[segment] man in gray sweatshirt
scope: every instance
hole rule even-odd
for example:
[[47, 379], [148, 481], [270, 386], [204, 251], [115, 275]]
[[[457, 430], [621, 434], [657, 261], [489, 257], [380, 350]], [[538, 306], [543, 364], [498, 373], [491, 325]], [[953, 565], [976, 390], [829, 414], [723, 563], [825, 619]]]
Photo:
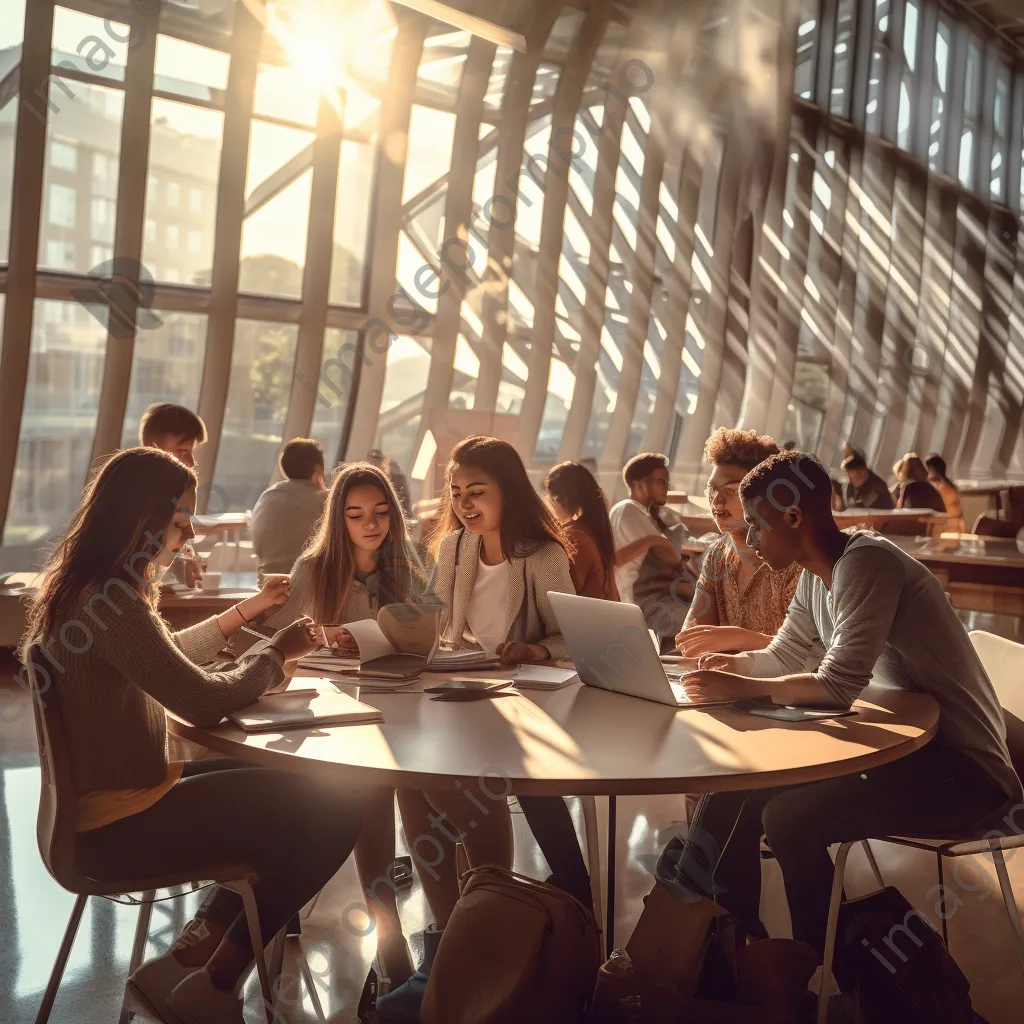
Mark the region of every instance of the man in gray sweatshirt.
[[[765, 934], [758, 916], [760, 889], [759, 838], [764, 833], [783, 873], [795, 937], [823, 951], [833, 868], [829, 844], [890, 835], [941, 837], [1015, 831], [1002, 815], [1021, 798], [1021, 785], [1008, 756], [1003, 715], [991, 683], [939, 581], [926, 568], [883, 537], [868, 531], [841, 532], [832, 517], [830, 476], [815, 457], [794, 451], [774, 455], [746, 475], [739, 489], [751, 545], [774, 570], [798, 562], [804, 569], [784, 624], [768, 648], [744, 655], [707, 655], [683, 683], [692, 700], [728, 700], [768, 693], [777, 704], [847, 709], [869, 682], [931, 694], [940, 708], [938, 735], [929, 743], [896, 762], [863, 772], [802, 786], [706, 796], [691, 827], [704, 830], [699, 847], [712, 850], [714, 894], [757, 937]], [[807, 655], [818, 641], [826, 651], [815, 671], [807, 671]], [[683, 858], [679, 878], [709, 868]]]

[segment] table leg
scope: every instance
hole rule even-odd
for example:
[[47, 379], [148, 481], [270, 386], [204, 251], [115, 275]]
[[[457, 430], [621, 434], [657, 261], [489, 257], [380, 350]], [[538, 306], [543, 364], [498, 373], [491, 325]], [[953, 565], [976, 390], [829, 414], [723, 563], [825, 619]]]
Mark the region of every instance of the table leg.
[[606, 955], [610, 956], [614, 949], [615, 898], [616, 878], [616, 795], [610, 795], [608, 799], [607, 871], [606, 918], [606, 932], [605, 941]]

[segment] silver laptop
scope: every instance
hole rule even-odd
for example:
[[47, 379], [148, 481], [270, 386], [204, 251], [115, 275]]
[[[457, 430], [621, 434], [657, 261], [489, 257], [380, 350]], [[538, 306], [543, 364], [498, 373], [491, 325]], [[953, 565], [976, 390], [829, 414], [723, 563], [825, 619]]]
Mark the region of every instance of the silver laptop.
[[588, 685], [672, 706], [695, 706], [686, 696], [680, 683], [670, 679], [656, 649], [640, 608], [636, 605], [582, 597], [551, 591], [548, 596], [580, 679]]

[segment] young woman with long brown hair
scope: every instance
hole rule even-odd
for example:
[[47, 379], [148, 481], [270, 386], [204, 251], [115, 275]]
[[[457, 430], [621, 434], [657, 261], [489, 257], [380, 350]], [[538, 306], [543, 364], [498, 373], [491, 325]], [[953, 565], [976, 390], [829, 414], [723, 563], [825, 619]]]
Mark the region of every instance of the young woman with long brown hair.
[[555, 514], [564, 525], [574, 551], [570, 561], [570, 572], [577, 595], [615, 601], [620, 600], [615, 578], [615, 545], [609, 518], [607, 501], [603, 491], [592, 473], [579, 462], [566, 461], [553, 468], [545, 478], [544, 487]]
[[[345, 466], [332, 481], [322, 517], [310, 541], [294, 565], [290, 579], [290, 599], [263, 624], [271, 629], [295, 614], [309, 615], [316, 623], [340, 624], [374, 617], [379, 608], [387, 604], [420, 600], [422, 593], [422, 581], [400, 502], [388, 477], [380, 469], [368, 463], [355, 463]], [[331, 642], [343, 647], [351, 642], [341, 630], [327, 632]]]
[[[490, 437], [469, 437], [453, 448], [445, 475], [444, 501], [430, 543], [436, 558], [433, 593], [442, 605], [441, 640], [453, 648], [479, 647], [510, 665], [568, 656], [548, 595], [549, 591], [574, 593], [567, 550], [569, 543], [565, 530], [534, 488], [518, 453], [509, 443]], [[425, 960], [419, 971], [404, 985], [377, 1002], [378, 1013], [383, 1021], [415, 1020], [438, 939], [459, 896], [454, 843], [445, 829], [440, 837], [431, 824], [448, 819], [460, 834], [471, 866], [494, 864], [511, 869], [513, 856], [511, 820], [505, 798], [485, 792], [489, 814], [481, 817], [463, 792], [426, 792], [398, 791], [406, 835], [433, 835], [442, 847], [441, 861], [419, 875], [436, 924], [424, 934]], [[571, 851], [561, 850], [568, 840], [582, 867], [582, 857], [564, 800], [556, 798], [519, 798], [541, 845], [557, 877], [559, 856], [571, 863]]]
[[[270, 647], [228, 672], [203, 669], [247, 617], [238, 607], [172, 634], [157, 613], [158, 578], [191, 537], [197, 482], [194, 472], [166, 452], [135, 447], [115, 455], [92, 480], [47, 565], [23, 645], [25, 660], [40, 647], [46, 660], [37, 662], [58, 698], [69, 741], [77, 812], [76, 859], [80, 870], [94, 878], [125, 878], [141, 872], [200, 871], [212, 861], [249, 863], [259, 875], [255, 886], [262, 935], [272, 937], [333, 875], [350, 854], [359, 830], [360, 806], [351, 796], [288, 773], [228, 760], [167, 763], [165, 708], [196, 725], [213, 725], [284, 681], [284, 662], [301, 657], [316, 647], [312, 627], [306, 620], [292, 622], [273, 634]], [[170, 952], [141, 966], [128, 982], [161, 1020], [171, 1016], [184, 1024], [243, 1024], [238, 991], [254, 955], [239, 896], [216, 887]]]
[[[329, 641], [342, 653], [359, 654], [341, 624], [375, 617], [382, 605], [423, 601], [423, 582], [400, 502], [388, 475], [370, 463], [355, 463], [345, 466], [333, 480], [317, 530], [292, 569], [289, 600], [263, 623], [264, 630], [277, 628], [285, 620], [307, 614], [314, 622], [324, 624]], [[413, 970], [402, 930], [394, 887], [373, 884], [388, 876], [395, 854], [394, 790], [389, 788], [367, 789], [364, 801], [364, 828], [353, 852], [364, 892], [373, 893], [366, 908], [375, 919], [379, 963], [385, 976], [395, 986], [406, 980]]]

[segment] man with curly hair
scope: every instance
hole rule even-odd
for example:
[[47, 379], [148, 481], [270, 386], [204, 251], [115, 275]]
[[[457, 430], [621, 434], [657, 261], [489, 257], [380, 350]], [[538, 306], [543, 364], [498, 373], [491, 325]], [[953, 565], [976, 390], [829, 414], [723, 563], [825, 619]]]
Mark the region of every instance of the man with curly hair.
[[739, 485], [748, 472], [780, 449], [772, 437], [752, 431], [720, 427], [707, 439], [703, 459], [713, 468], [705, 491], [717, 528], [723, 536], [706, 550], [693, 601], [676, 641], [680, 653], [690, 658], [713, 652], [759, 650], [767, 647], [781, 626], [794, 593], [801, 570], [796, 563], [780, 571], [772, 570], [747, 543], [747, 529], [739, 496]]

